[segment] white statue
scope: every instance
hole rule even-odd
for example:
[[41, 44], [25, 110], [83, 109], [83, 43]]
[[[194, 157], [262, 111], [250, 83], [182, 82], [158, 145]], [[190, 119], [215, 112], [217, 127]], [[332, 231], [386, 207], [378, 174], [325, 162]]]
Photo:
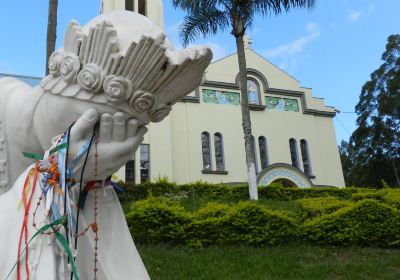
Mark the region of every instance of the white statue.
[[[132, 155], [142, 140], [149, 122], [158, 122], [168, 115], [172, 105], [199, 85], [212, 56], [210, 49], [201, 47], [175, 51], [161, 30], [147, 18], [131, 12], [121, 11], [98, 16], [82, 28], [74, 21], [69, 25], [65, 35], [63, 47], [52, 54], [49, 63], [50, 75], [44, 78], [39, 87], [32, 88], [14, 79], [6, 78], [0, 80], [0, 188], [0, 192], [12, 188], [0, 197], [0, 279], [70, 279], [71, 274], [80, 279], [150, 279], [132, 241], [121, 207], [110, 183], [104, 179], [120, 168]], [[44, 154], [44, 159], [33, 165], [32, 160], [22, 155]]]

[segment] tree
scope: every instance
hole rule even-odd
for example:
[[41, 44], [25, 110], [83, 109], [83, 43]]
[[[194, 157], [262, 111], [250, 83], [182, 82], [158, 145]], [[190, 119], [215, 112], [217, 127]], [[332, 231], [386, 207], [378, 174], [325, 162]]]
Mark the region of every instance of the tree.
[[46, 49], [46, 67], [45, 72], [47, 76], [48, 74], [48, 62], [51, 54], [54, 52], [56, 43], [57, 18], [58, 0], [49, 0], [48, 21], [47, 28]]
[[385, 51], [382, 56], [383, 64], [375, 71], [371, 75], [371, 79], [364, 84], [362, 88], [359, 101], [355, 108], [358, 115], [357, 122], [358, 127], [353, 133], [350, 139], [349, 145], [349, 149], [352, 149], [353, 164], [351, 173], [353, 183], [359, 186], [369, 186], [382, 187], [382, 180], [393, 186], [400, 186], [399, 170], [400, 164], [400, 35], [389, 35]]
[[287, 12], [291, 9], [296, 7], [313, 9], [316, 0], [196, 0], [172, 0], [174, 7], [178, 7], [184, 10], [188, 13], [183, 22], [180, 28], [180, 33], [184, 44], [186, 45], [200, 36], [214, 35], [227, 28], [231, 28], [231, 34], [235, 37], [239, 69], [241, 100], [242, 122], [245, 144], [246, 159], [248, 179], [250, 199], [254, 200], [258, 200], [258, 196], [254, 158], [254, 150], [252, 142], [252, 137], [251, 122], [248, 104], [247, 87], [247, 73], [244, 43], [243, 38], [247, 29], [251, 27], [254, 19], [255, 14], [259, 13], [263, 16], [271, 14], [279, 15], [283, 10]]

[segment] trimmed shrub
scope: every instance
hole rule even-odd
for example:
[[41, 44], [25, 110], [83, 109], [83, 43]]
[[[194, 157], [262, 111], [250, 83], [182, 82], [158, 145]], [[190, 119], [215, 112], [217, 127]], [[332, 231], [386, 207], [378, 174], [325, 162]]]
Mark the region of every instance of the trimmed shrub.
[[144, 243], [182, 243], [186, 238], [186, 233], [185, 229], [191, 220], [190, 214], [184, 210], [184, 208], [178, 204], [168, 199], [154, 198], [148, 199], [134, 203], [129, 212], [126, 216], [129, 227], [134, 240]]
[[212, 245], [216, 244], [220, 245], [226, 243], [229, 235], [230, 235], [229, 228], [230, 219], [233, 212], [233, 208], [225, 204], [210, 202], [196, 212], [194, 213], [192, 222], [189, 229], [189, 240], [186, 242], [190, 245], [195, 246]]
[[[127, 191], [118, 194], [121, 201], [137, 200], [144, 199], [151, 195], [156, 197], [160, 196], [165, 197], [179, 197], [183, 196], [187, 198], [206, 198], [212, 200], [217, 200], [221, 199], [230, 200], [247, 200], [249, 197], [247, 185], [232, 186], [221, 184], [213, 184], [202, 182], [197, 182], [189, 184], [179, 185], [163, 180], [152, 183], [148, 182], [136, 185], [132, 184], [118, 183]], [[341, 189], [333, 188], [311, 188], [307, 189], [293, 188], [288, 188], [276, 185], [265, 187], [259, 187], [259, 195], [260, 199], [266, 199], [286, 201], [305, 198], [326, 197], [331, 196], [346, 199], [352, 199], [354, 194], [367, 192], [372, 190], [356, 188], [345, 188]]]
[[309, 240], [321, 243], [348, 245], [369, 245], [388, 246], [396, 244], [400, 236], [400, 220], [399, 211], [389, 206], [373, 200], [363, 200], [353, 205], [341, 209], [331, 214], [323, 215], [315, 219], [306, 221], [302, 228], [303, 235]]
[[382, 200], [386, 203], [398, 209], [400, 209], [400, 190], [396, 189], [385, 189], [380, 191], [382, 194]]
[[365, 191], [353, 194], [351, 199], [354, 201], [359, 201], [367, 199], [371, 199], [379, 201], [383, 201], [383, 195], [384, 195], [381, 191], [375, 190], [365, 190]]
[[235, 210], [230, 218], [230, 235], [228, 240], [233, 243], [241, 243], [253, 245], [274, 245], [293, 238], [298, 234], [299, 225], [297, 221], [287, 216], [280, 212], [268, 210], [264, 207], [254, 202], [240, 202], [235, 208]]
[[335, 197], [322, 197], [318, 198], [306, 198], [295, 201], [300, 204], [304, 210], [304, 214], [303, 218], [307, 219], [314, 218], [323, 214], [328, 214], [336, 211], [344, 207], [352, 205], [352, 202]]

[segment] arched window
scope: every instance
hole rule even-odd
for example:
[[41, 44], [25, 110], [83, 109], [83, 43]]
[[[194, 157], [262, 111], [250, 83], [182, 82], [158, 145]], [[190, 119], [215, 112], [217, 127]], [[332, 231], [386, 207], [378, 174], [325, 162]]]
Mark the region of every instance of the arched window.
[[134, 0], [125, 0], [125, 10], [130, 11], [134, 11]]
[[260, 136], [258, 139], [259, 145], [259, 151], [260, 155], [261, 167], [263, 169], [267, 168], [269, 164], [268, 157], [268, 151], [266, 138], [264, 136]]
[[146, 16], [147, 16], [147, 5], [146, 0], [139, 0], [138, 3], [138, 13], [143, 15]]
[[248, 99], [248, 103], [251, 104], [256, 105], [260, 105], [260, 88], [258, 82], [255, 80], [250, 78], [248, 79], [247, 80]]
[[304, 139], [303, 138], [300, 142], [301, 153], [302, 157], [304, 172], [308, 177], [312, 177], [311, 166], [309, 154], [308, 145], [307, 141]]
[[202, 148], [203, 166], [203, 170], [212, 170], [211, 157], [210, 138], [210, 136], [208, 132], [203, 132], [201, 135]]
[[225, 171], [224, 153], [223, 146], [223, 138], [221, 133], [218, 132], [214, 134], [214, 139], [215, 153], [216, 167], [216, 171]]
[[125, 182], [130, 183], [135, 183], [135, 162], [134, 160], [130, 160], [126, 163], [125, 168]]
[[292, 165], [295, 167], [299, 168], [298, 159], [297, 147], [297, 143], [295, 139], [291, 138], [289, 141], [290, 150], [291, 156]]

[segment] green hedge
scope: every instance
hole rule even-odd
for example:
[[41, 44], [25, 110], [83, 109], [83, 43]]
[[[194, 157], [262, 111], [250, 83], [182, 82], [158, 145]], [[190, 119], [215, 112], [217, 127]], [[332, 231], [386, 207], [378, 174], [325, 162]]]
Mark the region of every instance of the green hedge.
[[286, 241], [298, 235], [298, 231], [299, 225], [297, 221], [289, 217], [278, 211], [272, 211], [254, 202], [243, 202], [233, 206], [215, 203], [209, 203], [194, 213], [187, 212], [178, 203], [168, 199], [162, 198], [152, 198], [134, 203], [127, 215], [127, 221], [134, 240], [143, 243], [175, 243], [188, 244], [194, 246], [201, 246], [213, 244], [222, 244], [273, 245]]
[[321, 197], [317, 198], [304, 198], [295, 201], [302, 206], [303, 212], [303, 218], [308, 219], [317, 217], [325, 214], [329, 214], [338, 210], [344, 207], [354, 204], [350, 201], [335, 197]]
[[142, 200], [134, 204], [130, 210], [126, 215], [127, 222], [132, 235], [136, 241], [144, 243], [181, 243], [185, 241], [186, 237], [186, 230], [187, 226], [191, 221], [191, 217], [190, 213], [186, 212], [183, 207], [178, 204], [167, 199], [157, 198], [159, 199], [151, 198], [146, 200]]
[[[248, 200], [249, 197], [247, 185], [232, 186], [220, 184], [214, 184], [199, 182], [190, 184], [178, 185], [165, 181], [157, 183], [145, 183], [136, 185], [119, 182], [122, 187], [126, 189], [126, 192], [118, 194], [121, 201], [128, 201], [144, 199], [151, 195], [157, 197], [182, 197], [191, 198], [195, 197], [200, 198], [204, 197], [210, 200], [224, 198], [238, 200]], [[287, 201], [305, 198], [324, 197], [331, 196], [346, 199], [352, 199], [354, 194], [362, 193], [367, 191], [372, 192], [378, 192], [375, 190], [369, 190], [357, 188], [314, 188], [310, 189], [290, 188], [283, 187], [278, 185], [263, 187], [259, 187], [259, 195], [260, 199], [267, 199]]]
[[387, 204], [368, 199], [354, 203], [335, 198], [303, 199], [297, 202], [304, 206], [304, 212], [307, 217], [305, 221], [292, 215], [287, 214], [283, 211], [273, 211], [256, 202], [242, 202], [232, 205], [213, 202], [203, 205], [199, 210], [192, 212], [184, 209], [178, 202], [165, 198], [152, 198], [133, 203], [127, 215], [128, 224], [134, 240], [140, 243], [161, 243], [184, 244], [196, 246], [235, 244], [263, 246], [280, 244], [294, 240], [325, 244], [348, 245], [385, 246], [396, 246], [400, 244], [400, 215], [399, 210]]
[[400, 237], [400, 216], [398, 210], [387, 205], [373, 200], [363, 200], [355, 204], [341, 209], [337, 211], [305, 222], [301, 229], [304, 238], [308, 240], [326, 244], [353, 245], [366, 245], [389, 246], [396, 245]]

